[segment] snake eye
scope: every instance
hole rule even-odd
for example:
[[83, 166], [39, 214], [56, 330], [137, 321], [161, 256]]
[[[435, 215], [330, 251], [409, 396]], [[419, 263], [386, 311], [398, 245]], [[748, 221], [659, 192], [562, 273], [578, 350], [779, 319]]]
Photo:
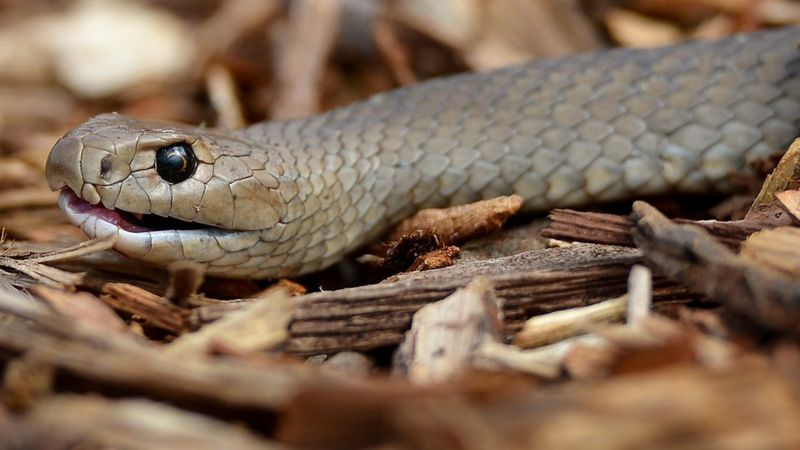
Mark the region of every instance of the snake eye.
[[164, 180], [170, 183], [179, 183], [189, 178], [194, 172], [197, 166], [197, 159], [190, 145], [186, 143], [178, 143], [162, 147], [156, 151], [156, 171]]

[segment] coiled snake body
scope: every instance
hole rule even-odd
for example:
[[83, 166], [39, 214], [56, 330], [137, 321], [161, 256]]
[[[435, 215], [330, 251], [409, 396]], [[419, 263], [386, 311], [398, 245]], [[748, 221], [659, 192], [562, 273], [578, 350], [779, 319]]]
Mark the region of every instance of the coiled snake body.
[[442, 78], [371, 97], [365, 101], [305, 119], [258, 124], [234, 131], [138, 121], [115, 114], [98, 115], [66, 135], [51, 150], [46, 171], [50, 188], [63, 190], [59, 202], [71, 220], [91, 237], [118, 234], [115, 249], [130, 257], [163, 266], [180, 259], [206, 264], [208, 273], [228, 277], [273, 277], [295, 275], [321, 269], [418, 208], [448, 205], [515, 192], [525, 198], [524, 209], [535, 211], [669, 192], [730, 191], [729, 174], [756, 158], [784, 150], [800, 130], [800, 27], [733, 36], [716, 42], [693, 42], [665, 48], [641, 50], [620, 49], [547, 60], [490, 72]]

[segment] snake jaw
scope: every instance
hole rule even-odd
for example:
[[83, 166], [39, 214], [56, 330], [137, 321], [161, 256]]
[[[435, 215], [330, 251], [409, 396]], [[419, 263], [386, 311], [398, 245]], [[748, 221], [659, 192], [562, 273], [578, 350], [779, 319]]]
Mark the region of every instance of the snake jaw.
[[[45, 175], [51, 189], [60, 190], [59, 205], [70, 221], [92, 239], [117, 235], [114, 249], [125, 256], [163, 267], [174, 261], [187, 260], [209, 265], [207, 273], [227, 277], [259, 276], [271, 277], [302, 272], [296, 266], [284, 264], [292, 246], [287, 244], [298, 228], [279, 221], [298, 219], [298, 208], [288, 210], [287, 201], [301, 202], [292, 180], [279, 182], [281, 165], [267, 164], [268, 156], [244, 158], [236, 152], [236, 145], [245, 138], [227, 138], [214, 131], [187, 126], [139, 121], [114, 114], [105, 114], [93, 118], [69, 133], [56, 143], [48, 158]], [[193, 176], [183, 182], [171, 183], [157, 173], [154, 156], [158, 148], [180, 141], [191, 146], [199, 160]], [[222, 195], [211, 195], [214, 187], [221, 188]]]
[[[260, 242], [260, 233], [251, 231], [236, 232], [212, 228], [181, 228], [157, 229], [137, 224], [138, 219], [144, 221], [147, 215], [132, 214], [119, 210], [106, 209], [101, 205], [92, 205], [79, 197], [69, 189], [63, 189], [59, 197], [59, 205], [66, 214], [71, 223], [77, 226], [90, 238], [104, 238], [117, 235], [113, 249], [126, 256], [162, 267], [179, 260], [189, 260], [208, 266], [207, 273], [227, 277], [237, 277], [257, 275], [260, 269], [254, 263], [260, 263], [266, 257], [247, 247], [242, 247], [242, 241], [252, 246]], [[252, 262], [238, 267], [218, 263], [231, 259], [231, 255], [235, 255], [241, 262]], [[262, 243], [257, 247], [267, 254], [271, 253], [274, 246], [270, 243]], [[267, 272], [262, 276], [271, 276], [279, 268]]]

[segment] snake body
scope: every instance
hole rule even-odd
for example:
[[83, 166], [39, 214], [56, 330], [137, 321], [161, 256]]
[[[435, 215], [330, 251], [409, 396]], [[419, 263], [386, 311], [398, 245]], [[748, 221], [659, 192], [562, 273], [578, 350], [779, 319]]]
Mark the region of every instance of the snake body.
[[[800, 129], [800, 28], [794, 27], [735, 36], [714, 42], [691, 42], [658, 49], [618, 49], [545, 60], [489, 72], [451, 76], [376, 95], [367, 100], [304, 119], [258, 124], [234, 131], [141, 121], [114, 114], [101, 114], [68, 133], [54, 146], [47, 163], [47, 179], [52, 189], [63, 189], [60, 202], [70, 219], [91, 237], [118, 234], [115, 249], [130, 257], [163, 266], [182, 259], [205, 264], [209, 274], [227, 277], [276, 277], [300, 274], [324, 268], [349, 251], [378, 236], [390, 224], [420, 208], [444, 206], [511, 193], [522, 195], [526, 211], [536, 211], [670, 192], [729, 192], [729, 172], [744, 169], [749, 161], [784, 150]], [[186, 181], [166, 181], [157, 169], [157, 151], [169, 145], [188, 145], [197, 162]]]

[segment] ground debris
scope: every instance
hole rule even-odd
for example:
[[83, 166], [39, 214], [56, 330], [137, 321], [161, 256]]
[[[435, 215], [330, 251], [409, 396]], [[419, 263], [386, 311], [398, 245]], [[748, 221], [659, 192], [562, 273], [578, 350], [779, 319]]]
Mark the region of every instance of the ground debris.
[[63, 395], [50, 398], [42, 402], [29, 415], [0, 424], [0, 434], [6, 436], [5, 441], [12, 448], [61, 448], [65, 442], [87, 448], [165, 448], [190, 450], [223, 448], [247, 450], [276, 450], [282, 447], [236, 425], [154, 401], [141, 399], [132, 399], [116, 401], [95, 397], [70, 395]]
[[399, 271], [419, 271], [451, 266], [460, 254], [460, 249], [456, 245], [488, 234], [501, 228], [509, 218], [518, 212], [522, 204], [521, 196], [511, 195], [440, 209], [425, 209], [402, 221], [391, 230], [384, 239], [388, 244], [382, 248], [374, 246], [377, 252], [385, 256], [365, 255], [359, 261], [368, 264], [387, 273], [395, 273]]
[[[564, 240], [570, 240], [612, 245], [631, 246], [635, 244], [631, 234], [634, 223], [630, 216], [559, 209], [551, 211], [549, 216], [550, 222], [541, 232], [541, 236]], [[674, 222], [681, 224], [690, 224], [704, 229], [714, 237], [719, 242], [733, 249], [738, 249], [742, 242], [749, 236], [758, 231], [780, 226], [786, 222], [781, 218], [756, 220], [748, 219], [733, 221], [678, 219]]]
[[794, 277], [790, 277], [738, 255], [714, 240], [702, 229], [689, 225], [679, 225], [669, 220], [651, 206], [643, 202], [638, 202], [633, 205], [636, 222], [634, 237], [638, 247], [643, 251], [644, 259], [668, 277], [679, 281], [692, 289], [720, 302], [736, 312], [744, 315], [766, 328], [790, 332], [796, 331], [800, 320], [800, 286]]

